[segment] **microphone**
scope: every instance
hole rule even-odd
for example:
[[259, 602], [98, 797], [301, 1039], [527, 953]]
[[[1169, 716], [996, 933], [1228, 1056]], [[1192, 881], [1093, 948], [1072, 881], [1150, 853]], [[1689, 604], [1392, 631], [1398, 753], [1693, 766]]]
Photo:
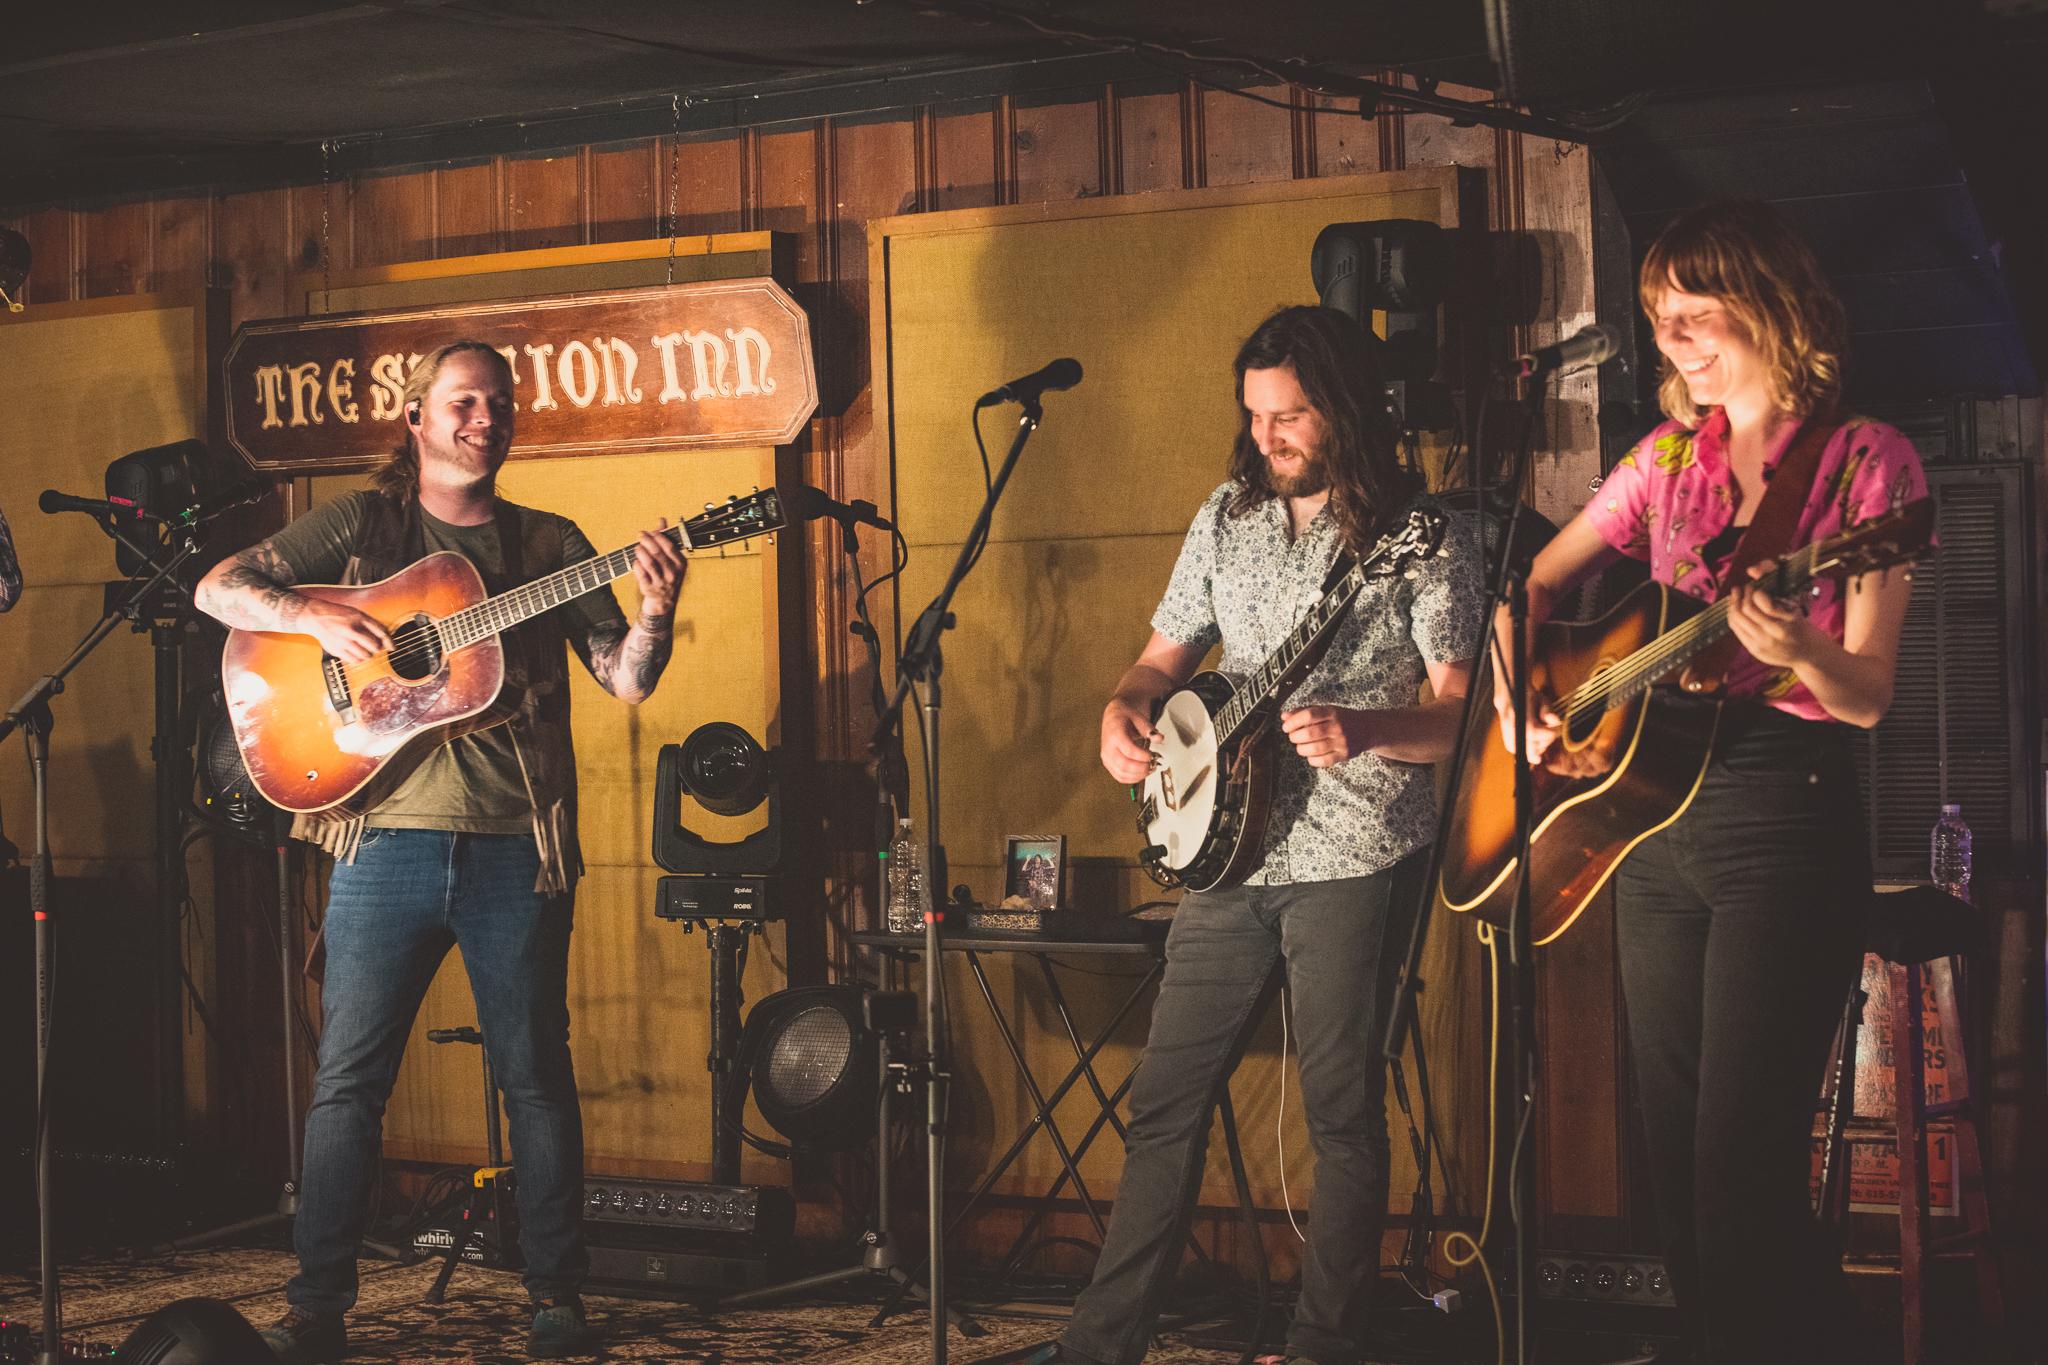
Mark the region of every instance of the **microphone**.
[[270, 493], [273, 486], [269, 479], [256, 475], [244, 479], [229, 487], [201, 500], [185, 510], [167, 519], [168, 525], [185, 526], [208, 520], [232, 508], [256, 501]]
[[138, 514], [140, 509], [134, 504], [122, 499], [107, 500], [83, 498], [63, 494], [53, 490], [44, 490], [37, 502], [41, 511], [47, 514], [75, 511], [97, 516], [108, 514]]
[[1567, 373], [1599, 364], [1619, 353], [1623, 340], [1620, 330], [1610, 324], [1596, 323], [1582, 330], [1567, 340], [1537, 349], [1533, 354], [1522, 356], [1502, 367], [1509, 377], [1534, 378], [1554, 373]]
[[850, 504], [838, 502], [816, 488], [800, 484], [787, 499], [787, 504], [797, 517], [806, 521], [829, 517], [849, 529], [857, 523], [886, 531], [895, 530], [893, 522], [879, 516], [877, 505], [862, 499]]
[[1046, 391], [1061, 391], [1075, 387], [1083, 377], [1082, 365], [1072, 358], [1061, 358], [1037, 371], [981, 396], [974, 405], [978, 409], [1011, 401], [1030, 406]]

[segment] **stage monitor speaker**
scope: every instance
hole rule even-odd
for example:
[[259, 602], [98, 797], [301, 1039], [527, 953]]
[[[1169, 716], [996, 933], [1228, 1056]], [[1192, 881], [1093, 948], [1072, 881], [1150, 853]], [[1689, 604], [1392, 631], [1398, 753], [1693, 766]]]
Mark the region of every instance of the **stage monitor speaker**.
[[122, 1365], [275, 1365], [275, 1357], [257, 1331], [236, 1309], [217, 1299], [194, 1297], [176, 1301], [152, 1313], [127, 1336], [116, 1350], [114, 1359]]

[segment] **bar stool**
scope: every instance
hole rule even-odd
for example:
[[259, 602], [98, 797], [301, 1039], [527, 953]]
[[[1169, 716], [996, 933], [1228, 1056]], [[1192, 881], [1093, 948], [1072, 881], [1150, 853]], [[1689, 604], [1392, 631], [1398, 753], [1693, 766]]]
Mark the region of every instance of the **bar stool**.
[[[1960, 975], [1960, 959], [1984, 945], [1985, 918], [1971, 905], [1933, 886], [1916, 886], [1900, 892], [1876, 894], [1866, 946], [1886, 971], [1893, 1058], [1893, 1130], [1897, 1151], [1904, 1365], [1921, 1365], [1925, 1358], [1926, 1272], [1931, 1258], [1968, 1255], [1973, 1260], [1986, 1334], [1987, 1360], [2009, 1361], [2001, 1290], [1984, 1185], [1975, 1107], [1954, 989], [1936, 992], [1948, 1092], [1937, 1103], [1927, 1103], [1924, 1069], [1923, 990], [1928, 968], [1939, 968], [1953, 984]], [[1858, 1029], [1868, 997], [1859, 983], [1850, 992], [1824, 1099], [1829, 1114], [1823, 1146], [1819, 1216], [1838, 1229], [1846, 1220], [1850, 1205], [1849, 1152], [1851, 1124], [1875, 1125], [1855, 1118]], [[1963, 1231], [1930, 1240], [1927, 1141], [1928, 1120], [1941, 1118], [1952, 1126], [1953, 1183]]]

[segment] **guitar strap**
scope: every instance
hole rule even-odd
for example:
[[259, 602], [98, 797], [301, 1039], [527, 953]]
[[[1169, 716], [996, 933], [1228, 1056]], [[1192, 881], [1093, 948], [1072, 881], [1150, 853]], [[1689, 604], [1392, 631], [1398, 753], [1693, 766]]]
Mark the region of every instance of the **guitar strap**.
[[[1827, 445], [1844, 424], [1831, 409], [1808, 418], [1771, 474], [1752, 521], [1737, 545], [1719, 585], [1716, 600], [1726, 597], [1738, 586], [1749, 582], [1748, 568], [1795, 547], [1792, 543]], [[1680, 680], [1685, 691], [1710, 695], [1724, 688], [1727, 675], [1741, 649], [1740, 642], [1731, 632], [1698, 652], [1683, 671]]]

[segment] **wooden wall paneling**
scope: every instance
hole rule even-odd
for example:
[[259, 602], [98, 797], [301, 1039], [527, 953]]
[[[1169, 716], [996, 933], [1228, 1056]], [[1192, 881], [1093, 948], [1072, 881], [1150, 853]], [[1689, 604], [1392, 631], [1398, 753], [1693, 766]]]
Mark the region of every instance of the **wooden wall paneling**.
[[[1533, 138], [1520, 138], [1523, 227], [1534, 240], [1542, 267], [1543, 290], [1537, 318], [1529, 331], [1529, 345], [1544, 346], [1567, 338], [1596, 321], [1593, 281], [1591, 155], [1586, 145]], [[1533, 463], [1531, 505], [1562, 527], [1591, 498], [1590, 482], [1601, 473], [1597, 424], [1598, 392], [1594, 370], [1587, 368], [1556, 380], [1544, 411], [1544, 430], [1538, 435], [1538, 454]]]
[[[830, 326], [819, 354], [821, 391], [845, 397], [844, 407], [828, 404], [810, 453], [810, 470], [819, 486], [841, 500], [863, 499], [886, 504], [887, 453], [876, 440], [868, 342], [871, 287], [866, 221], [890, 216], [908, 200], [915, 203], [917, 181], [916, 122], [896, 119], [833, 126], [828, 144], [829, 181], [820, 183], [831, 207], [818, 228], [825, 247], [821, 264], [829, 280]], [[860, 719], [869, 713], [862, 687], [856, 696], [854, 676], [864, 669], [864, 652], [845, 627], [852, 615], [852, 595], [841, 590], [821, 592], [815, 646], [826, 694], [820, 698], [821, 756], [852, 760], [864, 755], [867, 730]], [[837, 532], [820, 521], [812, 545], [822, 564], [837, 564], [842, 555]], [[862, 576], [880, 576], [888, 564], [886, 537], [872, 535]], [[842, 581], [836, 573], [829, 582], [836, 588]]]
[[420, 177], [419, 192], [430, 197], [428, 248], [420, 257], [397, 257], [392, 259], [442, 258], [490, 254], [508, 250], [507, 161], [501, 157], [479, 164], [439, 168]]
[[[1395, 107], [1375, 104], [1377, 111], [1375, 121], [1380, 145], [1379, 160], [1382, 170], [1404, 170], [1409, 164], [1406, 146], [1406, 113]], [[1378, 74], [1381, 82], [1398, 85], [1406, 83], [1403, 73], [1384, 69]]]
[[[756, 230], [788, 232], [798, 238], [795, 265], [797, 282], [810, 287], [820, 280], [817, 230], [819, 134], [811, 124], [780, 124], [756, 133], [760, 173], [753, 206]], [[800, 294], [799, 299], [809, 307], [809, 294]]]
[[1246, 96], [1257, 96], [1286, 103], [1291, 95], [1291, 86], [1276, 84], [1248, 88], [1243, 94], [1211, 90], [1203, 90], [1204, 185], [1212, 187], [1295, 179], [1296, 154], [1294, 119], [1289, 110], [1270, 107]]
[[1358, 117], [1354, 101], [1315, 95], [1315, 175], [1320, 176], [1350, 175], [1381, 170], [1378, 120]]
[[144, 285], [150, 273], [154, 242], [151, 227], [151, 201], [135, 201], [84, 214], [83, 298], [96, 298], [145, 292]]
[[[1490, 166], [1494, 164], [1494, 130], [1483, 126], [1457, 127], [1445, 116], [1411, 112], [1400, 118], [1403, 156], [1407, 165], [1452, 164], [1470, 166]], [[1439, 95], [1466, 100], [1489, 99], [1489, 92], [1449, 84], [1438, 87]]]
[[78, 215], [65, 208], [50, 208], [28, 214], [12, 223], [29, 242], [31, 252], [30, 275], [19, 302], [30, 304], [68, 301], [80, 296], [76, 292], [81, 278], [74, 248], [74, 233], [78, 224]]
[[211, 283], [211, 252], [215, 199], [209, 195], [156, 200], [153, 205], [151, 263], [144, 280], [143, 292], [157, 293], [199, 290]]
[[[288, 268], [293, 271], [320, 272], [323, 278], [332, 273], [352, 269], [358, 264], [354, 216], [355, 186], [353, 181], [333, 180], [288, 190]], [[285, 314], [296, 315], [305, 311], [304, 297], [287, 292]]]
[[588, 148], [542, 157], [505, 158], [501, 164], [504, 199], [503, 249], [511, 251], [585, 245], [588, 241], [587, 182]]
[[232, 325], [258, 319], [281, 317], [290, 312], [289, 280], [295, 268], [292, 258], [290, 192], [276, 188], [222, 197], [215, 210], [214, 239], [216, 282], [229, 291]]
[[[352, 236], [349, 265], [361, 266], [430, 259], [438, 256], [435, 181], [438, 171], [422, 171], [359, 176], [349, 181], [348, 218]], [[337, 252], [332, 261], [337, 269], [343, 264]]]
[[1164, 91], [1143, 87], [1138, 91], [1117, 94], [1115, 104], [1124, 194], [1183, 188], [1190, 186], [1183, 134], [1184, 98], [1179, 87]]
[[1014, 125], [1009, 138], [1014, 153], [1016, 196], [1013, 202], [1021, 204], [1055, 202], [1099, 197], [1105, 194], [1103, 136], [1098, 102], [1076, 98], [1079, 92], [1059, 92], [1057, 102], [1014, 105]]
[[1209, 97], [1213, 92], [1191, 81], [1184, 81], [1181, 88], [1181, 117], [1180, 122], [1184, 188], [1201, 188], [1207, 186], [1208, 156], [1206, 145], [1206, 121]]
[[1592, 1250], [1629, 1250], [1629, 1200], [1623, 1170], [1626, 1142], [1622, 1079], [1625, 1060], [1619, 1054], [1621, 1007], [1613, 934], [1612, 889], [1602, 892], [1570, 931], [1540, 952], [1536, 1021], [1543, 1065], [1537, 1121], [1538, 1183], [1535, 1202], [1543, 1217], [1543, 1246]]
[[996, 101], [983, 99], [938, 106], [930, 111], [932, 155], [926, 211], [939, 211], [990, 206], [997, 202], [997, 164], [992, 127], [996, 114]]
[[[675, 210], [680, 234], [721, 234], [748, 230], [745, 224], [746, 153], [750, 150], [747, 136], [729, 132], [712, 138], [685, 138], [670, 148], [676, 180]], [[668, 213], [665, 187], [659, 213]], [[667, 176], [670, 168], [664, 165], [660, 174]]]
[[586, 210], [591, 244], [648, 239], [662, 234], [666, 202], [664, 185], [669, 148], [664, 140], [653, 139], [637, 143], [586, 149], [588, 192]]

